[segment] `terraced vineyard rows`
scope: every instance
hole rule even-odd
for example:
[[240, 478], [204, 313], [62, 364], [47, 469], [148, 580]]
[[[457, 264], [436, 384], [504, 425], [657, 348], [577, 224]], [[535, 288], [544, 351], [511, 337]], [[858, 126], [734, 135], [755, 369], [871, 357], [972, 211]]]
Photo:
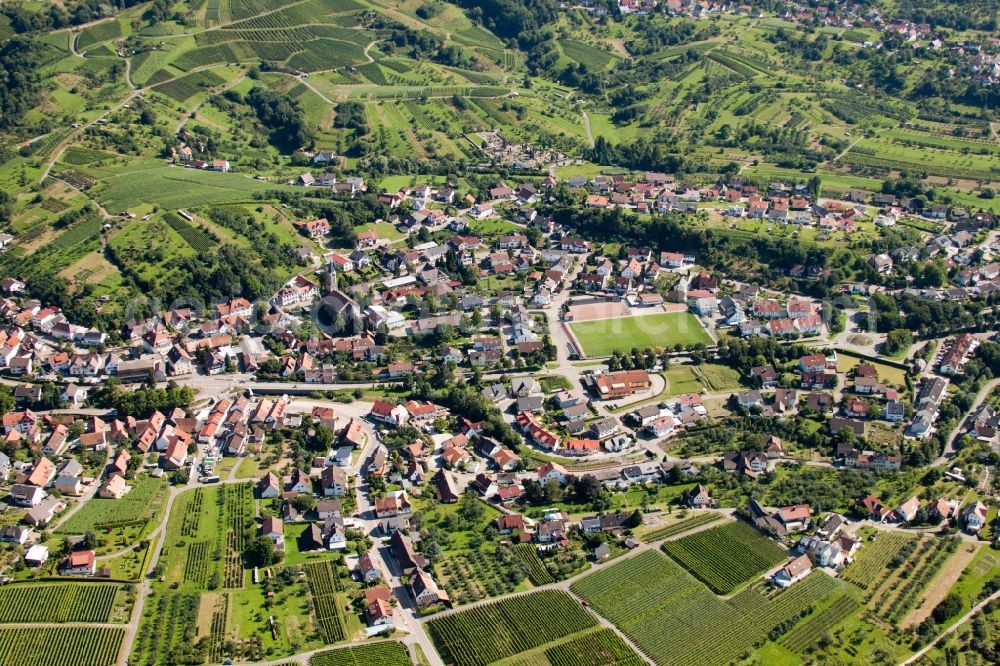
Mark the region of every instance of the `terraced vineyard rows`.
[[0, 623], [64, 622], [80, 622], [107, 623], [113, 610], [117, 586], [113, 584], [96, 584], [57, 583], [51, 584], [10, 585], [0, 588]]
[[124, 629], [81, 627], [62, 627], [58, 628], [0, 628], [0, 666], [110, 666], [116, 662], [125, 633]]
[[780, 642], [783, 646], [790, 650], [801, 654], [820, 639], [841, 621], [860, 610], [861, 606], [847, 594], [837, 599], [831, 606], [799, 623], [793, 629], [783, 636]]
[[741, 584], [781, 563], [787, 556], [784, 550], [769, 540], [761, 536], [752, 528], [741, 522], [732, 522], [725, 525], [699, 532], [675, 541], [666, 542], [663, 546], [664, 551], [689, 570], [699, 579], [719, 594], [729, 594]]
[[344, 640], [346, 636], [346, 622], [337, 592], [342, 589], [336, 573], [331, 567], [331, 563], [326, 562], [308, 564], [304, 566], [318, 624], [322, 638], [327, 643], [333, 643]]
[[[823, 574], [813, 575], [785, 591], [774, 591], [762, 582], [747, 588], [728, 601], [722, 601], [671, 559], [656, 551], [648, 551], [581, 579], [572, 585], [572, 590], [625, 633], [652, 659], [660, 664], [675, 666], [707, 666], [725, 664], [738, 656], [778, 625], [797, 616], [815, 602], [828, 594], [844, 594], [838, 582]], [[725, 640], [718, 639], [721, 626], [725, 628]]]
[[538, 586], [549, 584], [556, 581], [549, 572], [540, 558], [534, 545], [527, 543], [515, 545], [512, 549], [515, 555], [526, 567], [528, 571], [528, 577], [532, 584]]
[[932, 176], [967, 179], [981, 181], [988, 181], [1000, 178], [1000, 169], [980, 169], [955, 165], [941, 165], [929, 160], [924, 162], [918, 163], [881, 156], [869, 155], [851, 150], [837, 160], [842, 163], [860, 167], [869, 167], [882, 170], [900, 170], [918, 173], [925, 173]]
[[444, 661], [459, 666], [484, 666], [498, 660], [512, 656], [596, 625], [595, 621], [578, 603], [565, 593], [554, 591], [543, 591], [509, 598], [489, 604], [430, 620], [425, 625]]
[[701, 526], [717, 521], [722, 517], [721, 514], [710, 512], [705, 512], [671, 525], [656, 529], [646, 533], [640, 537], [643, 542], [647, 543], [651, 543], [663, 540]]
[[[153, 90], [169, 97], [179, 102], [183, 102], [203, 90], [224, 83], [224, 79], [210, 71], [198, 71], [154, 86]], [[197, 50], [185, 54], [176, 62], [177, 66], [183, 69], [187, 69], [216, 62], [224, 62], [226, 59], [209, 59], [206, 63], [200, 60], [190, 63], [187, 68], [180, 63], [186, 55], [197, 52]], [[230, 54], [235, 61], [235, 56]]]
[[545, 650], [544, 654], [551, 666], [643, 666], [644, 660], [624, 641], [610, 629], [604, 628]]

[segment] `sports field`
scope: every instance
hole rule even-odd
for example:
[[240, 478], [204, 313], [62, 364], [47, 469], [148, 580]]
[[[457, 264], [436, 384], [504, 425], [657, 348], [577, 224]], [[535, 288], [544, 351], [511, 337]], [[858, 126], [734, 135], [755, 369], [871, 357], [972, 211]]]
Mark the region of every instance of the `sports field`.
[[598, 357], [609, 356], [613, 351], [626, 352], [634, 348], [669, 348], [679, 343], [686, 346], [698, 343], [711, 344], [712, 340], [695, 316], [686, 312], [616, 318], [573, 323], [569, 325], [585, 354], [590, 357]]

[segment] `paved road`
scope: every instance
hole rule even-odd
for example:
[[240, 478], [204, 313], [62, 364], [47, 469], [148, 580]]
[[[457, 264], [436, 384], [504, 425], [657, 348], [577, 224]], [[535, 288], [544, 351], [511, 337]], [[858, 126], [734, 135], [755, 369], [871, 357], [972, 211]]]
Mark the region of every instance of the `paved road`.
[[951, 461], [955, 453], [954, 444], [968, 429], [968, 421], [985, 400], [1000, 384], [1000, 378], [986, 382], [977, 394], [975, 399], [969, 411], [957, 425], [947, 440], [942, 455], [937, 458], [930, 466], [934, 467], [942, 466]]

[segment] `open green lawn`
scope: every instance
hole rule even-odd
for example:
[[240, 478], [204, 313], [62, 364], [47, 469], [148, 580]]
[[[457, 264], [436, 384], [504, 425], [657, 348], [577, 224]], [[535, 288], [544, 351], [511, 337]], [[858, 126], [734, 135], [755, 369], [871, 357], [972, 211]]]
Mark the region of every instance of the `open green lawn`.
[[699, 393], [705, 386], [696, 374], [694, 366], [674, 366], [667, 369], [665, 375], [667, 382], [667, 395], [672, 396], [680, 395], [690, 393]]
[[668, 348], [678, 344], [689, 346], [699, 343], [712, 344], [711, 338], [694, 315], [686, 313], [668, 313], [571, 323], [570, 327], [586, 355], [595, 357], [608, 356], [615, 351], [625, 352], [633, 348]]
[[390, 241], [394, 241], [402, 239], [405, 235], [397, 230], [394, 225], [386, 222], [373, 222], [361, 226], [357, 228], [358, 232], [372, 230], [376, 231], [381, 239], [386, 239]]

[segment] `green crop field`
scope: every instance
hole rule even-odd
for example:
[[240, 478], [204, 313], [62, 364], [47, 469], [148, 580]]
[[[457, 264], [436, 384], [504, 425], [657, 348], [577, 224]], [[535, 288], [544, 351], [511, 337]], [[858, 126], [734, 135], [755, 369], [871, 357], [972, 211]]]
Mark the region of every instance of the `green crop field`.
[[383, 641], [370, 644], [320, 652], [312, 656], [309, 661], [310, 666], [410, 666], [411, 662], [408, 651], [402, 643], [391, 641]]
[[566, 56], [586, 66], [592, 71], [597, 71], [605, 68], [613, 61], [618, 59], [607, 51], [599, 48], [576, 40], [568, 39], [564, 39], [559, 41], [561, 47]]
[[88, 27], [81, 31], [77, 39], [77, 49], [84, 50], [93, 45], [117, 39], [122, 36], [122, 28], [120, 22], [116, 20], [110, 20]]
[[914, 538], [910, 535], [896, 532], [880, 533], [878, 540], [873, 543], [866, 543], [850, 565], [846, 568], [841, 576], [843, 580], [853, 583], [863, 589], [867, 589], [882, 580], [887, 566], [894, 556], [908, 543]]
[[626, 352], [634, 348], [671, 348], [677, 344], [688, 346], [700, 343], [708, 345], [713, 341], [694, 315], [684, 312], [680, 313], [665, 313], [570, 323], [570, 328], [587, 356], [596, 357], [608, 356], [615, 351]]
[[344, 640], [345, 636], [345, 620], [338, 594], [343, 588], [335, 569], [329, 562], [306, 564], [305, 570], [315, 610], [316, 617], [324, 642], [331, 643]]
[[104, 623], [109, 622], [116, 594], [116, 586], [112, 584], [58, 584], [12, 585], [0, 588], [0, 623], [65, 622], [81, 622]]
[[838, 597], [844, 594], [843, 585], [823, 574], [814, 574], [785, 591], [775, 591], [761, 583], [747, 588], [728, 600], [722, 601], [671, 559], [657, 551], [648, 551], [587, 576], [572, 585], [572, 592], [587, 602], [628, 636], [652, 660], [664, 666], [712, 666], [726, 664], [738, 657], [778, 625], [797, 617], [820, 599]]
[[545, 658], [553, 666], [642, 666], [645, 662], [629, 645], [610, 629], [603, 628], [596, 631], [549, 648], [544, 651]]
[[840, 597], [828, 607], [813, 614], [801, 622], [781, 639], [781, 645], [793, 651], [801, 654], [809, 647], [819, 641], [834, 627], [848, 617], [860, 611], [860, 604], [849, 596], [845, 595]]
[[270, 185], [238, 174], [190, 169], [147, 163], [122, 170], [118, 170], [106, 177], [94, 191], [94, 196], [107, 207], [116, 210], [126, 210], [145, 203], [157, 204], [166, 209], [173, 209], [210, 204], [252, 200], [254, 193], [274, 189], [288, 189], [284, 186]]
[[500, 659], [510, 657], [596, 625], [595, 620], [575, 601], [564, 592], [544, 591], [531, 594], [508, 598], [489, 604], [428, 621], [425, 626], [445, 662], [460, 666], [484, 666]]
[[224, 79], [209, 71], [198, 71], [155, 86], [152, 89], [177, 101], [182, 102], [197, 94], [203, 90], [223, 83]]
[[672, 537], [701, 526], [709, 524], [718, 520], [722, 517], [719, 513], [711, 512], [698, 513], [692, 517], [664, 527], [656, 528], [642, 534], [641, 537], [642, 541], [649, 543], [660, 541]]
[[163, 479], [146, 476], [128, 483], [134, 488], [119, 500], [103, 499], [94, 499], [88, 502], [56, 530], [62, 534], [82, 534], [89, 530], [113, 529], [122, 526], [145, 521], [162, 505], [165, 488]]
[[729, 594], [742, 584], [781, 563], [787, 558], [786, 552], [772, 541], [763, 537], [752, 528], [741, 522], [732, 522], [703, 531], [663, 544], [664, 551], [689, 570], [700, 580], [720, 594]]
[[110, 666], [117, 663], [118, 655], [125, 633], [124, 629], [80, 627], [61, 627], [57, 628], [0, 628], [0, 666]]

